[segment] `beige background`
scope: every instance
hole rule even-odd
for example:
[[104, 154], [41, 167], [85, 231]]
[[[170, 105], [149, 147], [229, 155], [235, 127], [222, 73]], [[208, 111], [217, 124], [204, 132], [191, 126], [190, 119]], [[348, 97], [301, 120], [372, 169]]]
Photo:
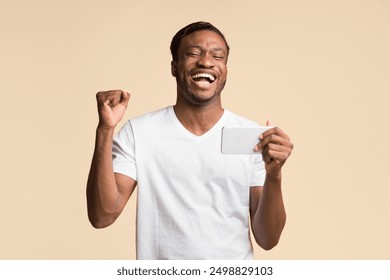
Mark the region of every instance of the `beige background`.
[[268, 253], [256, 248], [256, 259], [390, 259], [390, 181], [389, 174], [390, 140], [388, 108], [390, 104], [390, 2], [385, 0], [270, 1], [182, 1], [178, 0], [162, 1], [42, 1], [0, 0], [0, 8], [1, 159], [0, 196], [0, 259], [131, 259], [135, 257], [134, 242], [135, 195], [117, 222], [108, 229], [96, 230], [89, 225], [86, 214], [85, 185], [93, 148], [97, 120], [95, 93], [100, 90], [119, 88], [130, 91], [133, 96], [125, 119], [175, 103], [175, 81], [170, 75], [169, 43], [175, 32], [188, 23], [199, 20], [211, 21], [224, 32], [231, 46], [228, 83], [223, 95], [224, 107], [262, 123], [269, 119], [289, 133], [296, 147], [284, 171], [284, 190], [288, 221], [279, 246]]

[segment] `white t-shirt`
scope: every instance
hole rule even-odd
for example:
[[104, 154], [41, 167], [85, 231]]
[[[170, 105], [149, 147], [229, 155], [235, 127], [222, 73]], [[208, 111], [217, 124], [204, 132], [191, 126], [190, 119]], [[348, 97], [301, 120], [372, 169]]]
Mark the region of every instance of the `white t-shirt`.
[[197, 136], [188, 131], [177, 118], [171, 106], [128, 121], [114, 138], [113, 153], [113, 163], [114, 171], [128, 176], [136, 180], [138, 192], [137, 211], [137, 259], [253, 259], [253, 251], [249, 233], [249, 186], [263, 186], [265, 178], [264, 163], [260, 154], [252, 155], [229, 155], [221, 153], [221, 131], [224, 126], [254, 126], [258, 124], [226, 110], [220, 120], [207, 132], [201, 136]]

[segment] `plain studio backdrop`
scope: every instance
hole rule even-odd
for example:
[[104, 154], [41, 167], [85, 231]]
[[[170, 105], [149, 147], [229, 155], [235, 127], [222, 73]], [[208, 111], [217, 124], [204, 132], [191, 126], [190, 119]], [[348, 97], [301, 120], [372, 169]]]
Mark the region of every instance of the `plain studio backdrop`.
[[87, 221], [85, 187], [93, 150], [97, 115], [95, 96], [97, 91], [120, 88], [132, 93], [130, 104], [121, 125], [129, 118], [173, 104], [176, 97], [175, 79], [171, 76], [169, 46], [172, 36], [183, 26], [194, 21], [203, 20], [212, 22], [224, 32], [231, 47], [228, 68], [228, 81], [223, 94], [223, 105], [232, 111], [264, 124], [268, 119], [288, 133], [296, 147], [284, 168], [284, 195], [288, 218], [279, 246], [268, 252], [255, 246], [255, 258], [260, 259], [388, 259], [390, 255], [390, 163], [389, 103], [390, 99], [390, 2], [383, 0], [343, 0], [193, 1], [119, 1], [1, 0], [0, 5], [0, 72], [1, 98], [0, 121], [1, 136], [0, 219], [0, 259], [135, 259], [135, 194], [120, 217], [110, 228], [95, 230]]

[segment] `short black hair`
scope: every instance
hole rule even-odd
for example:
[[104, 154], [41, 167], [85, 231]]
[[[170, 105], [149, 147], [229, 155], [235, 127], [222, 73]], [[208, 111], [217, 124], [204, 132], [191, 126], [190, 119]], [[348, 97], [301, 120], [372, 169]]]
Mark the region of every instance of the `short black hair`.
[[227, 42], [225, 37], [221, 31], [213, 25], [211, 23], [202, 21], [198, 21], [190, 24], [181, 29], [176, 33], [171, 42], [170, 48], [172, 56], [173, 61], [178, 61], [178, 52], [180, 44], [181, 39], [190, 34], [197, 31], [204, 30], [209, 30], [214, 32], [221, 36], [225, 43], [227, 48], [227, 54], [229, 54], [230, 47], [229, 46]]

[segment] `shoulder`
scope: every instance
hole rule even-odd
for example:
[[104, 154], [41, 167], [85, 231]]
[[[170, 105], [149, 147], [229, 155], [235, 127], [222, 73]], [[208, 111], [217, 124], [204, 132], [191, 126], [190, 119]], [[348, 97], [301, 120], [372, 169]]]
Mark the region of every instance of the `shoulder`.
[[131, 123], [138, 123], [138, 122], [142, 123], [149, 122], [153, 122], [157, 120], [163, 120], [169, 116], [169, 111], [171, 110], [171, 106], [154, 111], [150, 112], [149, 112], [133, 118], [128, 121]]
[[124, 124], [118, 132], [118, 135], [122, 135], [128, 137], [132, 137], [134, 133], [134, 129], [135, 130], [139, 131], [141, 127], [145, 129], [154, 126], [161, 126], [163, 122], [164, 124], [169, 117], [169, 113], [170, 107], [166, 107], [161, 109], [143, 114], [129, 119]]
[[134, 135], [144, 135], [147, 137], [151, 135], [161, 133], [165, 131], [171, 124], [172, 120], [172, 106], [169, 106], [155, 111], [149, 112], [144, 114], [133, 118], [128, 121], [128, 125], [131, 126], [132, 131]]
[[171, 106], [170, 106], [154, 111], [148, 112], [136, 117], [132, 118], [128, 121], [129, 125], [134, 129], [140, 128], [147, 129], [147, 128], [165, 126], [169, 121], [171, 117], [170, 116]]

